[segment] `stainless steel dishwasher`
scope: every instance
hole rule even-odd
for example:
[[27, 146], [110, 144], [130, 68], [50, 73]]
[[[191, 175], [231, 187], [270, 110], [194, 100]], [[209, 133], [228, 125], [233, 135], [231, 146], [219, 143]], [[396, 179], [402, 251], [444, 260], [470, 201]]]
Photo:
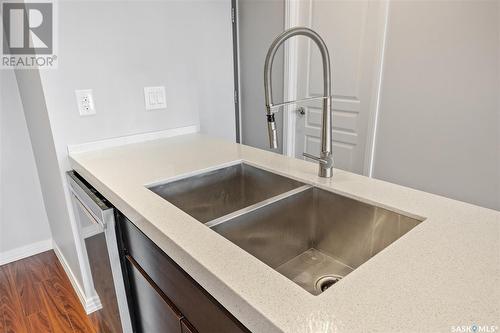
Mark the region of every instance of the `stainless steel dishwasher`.
[[73, 202], [76, 217], [83, 226], [81, 236], [84, 240], [94, 287], [102, 305], [99, 316], [105, 326], [105, 330], [111, 333], [132, 332], [132, 328], [121, 268], [115, 229], [114, 207], [86, 181], [74, 171], [68, 171], [67, 175]]

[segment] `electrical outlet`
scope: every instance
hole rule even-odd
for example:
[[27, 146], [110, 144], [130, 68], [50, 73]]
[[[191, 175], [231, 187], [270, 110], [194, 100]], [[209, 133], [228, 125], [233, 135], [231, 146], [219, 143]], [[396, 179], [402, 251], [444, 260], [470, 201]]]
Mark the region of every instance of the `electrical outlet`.
[[145, 106], [146, 110], [166, 109], [166, 101], [165, 86], [158, 86], [156, 87], [144, 87]]
[[81, 116], [87, 116], [96, 114], [96, 112], [93, 97], [91, 88], [86, 90], [75, 90], [75, 92], [77, 103], [78, 109]]

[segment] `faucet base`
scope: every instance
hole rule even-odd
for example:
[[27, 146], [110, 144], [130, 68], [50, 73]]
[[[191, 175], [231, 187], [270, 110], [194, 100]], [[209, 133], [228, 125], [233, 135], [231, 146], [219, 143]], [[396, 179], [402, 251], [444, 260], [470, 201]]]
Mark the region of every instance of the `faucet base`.
[[319, 177], [330, 178], [333, 176], [333, 168], [323, 168], [320, 166], [318, 173]]

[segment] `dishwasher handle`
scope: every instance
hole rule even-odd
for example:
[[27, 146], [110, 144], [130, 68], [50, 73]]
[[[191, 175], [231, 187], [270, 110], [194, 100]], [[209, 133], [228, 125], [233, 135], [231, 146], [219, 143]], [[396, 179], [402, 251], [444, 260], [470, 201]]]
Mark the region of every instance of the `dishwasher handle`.
[[104, 227], [106, 226], [106, 222], [111, 218], [113, 218], [113, 208], [106, 199], [105, 199], [89, 184], [80, 178], [80, 176], [74, 171], [67, 171], [67, 177], [70, 189], [80, 205], [89, 213], [90, 213], [95, 220]]
[[81, 211], [85, 214], [88, 220], [95, 224], [99, 225], [102, 229], [103, 230], [105, 230], [107, 226], [105, 222], [98, 219], [97, 219], [95, 215], [89, 211], [89, 210], [78, 198], [73, 191], [74, 200], [75, 202], [78, 206], [80, 210]]

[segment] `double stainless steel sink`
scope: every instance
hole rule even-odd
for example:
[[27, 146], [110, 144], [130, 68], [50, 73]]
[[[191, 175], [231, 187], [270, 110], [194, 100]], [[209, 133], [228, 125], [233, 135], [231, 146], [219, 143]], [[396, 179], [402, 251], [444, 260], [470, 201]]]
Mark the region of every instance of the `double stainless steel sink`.
[[365, 203], [242, 163], [165, 183], [149, 189], [184, 211], [314, 295], [318, 295], [395, 241], [422, 221], [379, 207]]

